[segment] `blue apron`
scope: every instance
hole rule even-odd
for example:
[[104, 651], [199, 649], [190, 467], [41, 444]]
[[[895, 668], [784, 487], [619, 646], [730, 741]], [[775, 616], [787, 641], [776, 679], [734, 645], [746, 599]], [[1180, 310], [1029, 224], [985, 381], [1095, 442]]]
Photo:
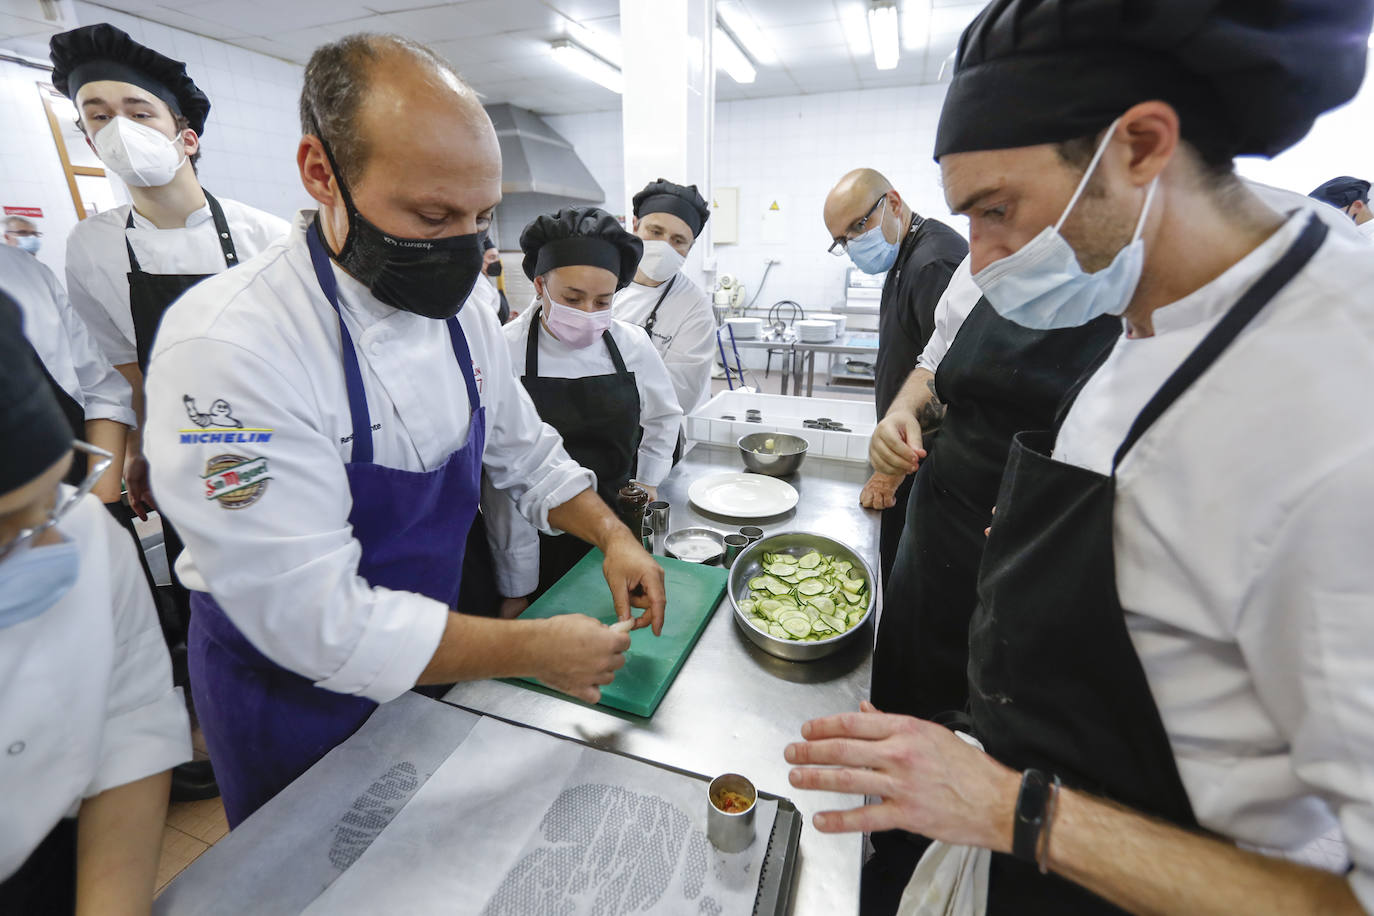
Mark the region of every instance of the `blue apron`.
[[[192, 693], [231, 827], [236, 826], [360, 727], [378, 705], [370, 699], [317, 688], [311, 680], [278, 666], [250, 644], [208, 593], [194, 592], [188, 651]], [[456, 317], [447, 320], [454, 355], [462, 371], [472, 412], [467, 443], [431, 471], [408, 471], [374, 464], [371, 421], [355, 348], [339, 309], [336, 280], [316, 225], [310, 227], [307, 239], [318, 283], [339, 317], [342, 359], [353, 430], [351, 461], [345, 465], [352, 501], [349, 521], [363, 551], [357, 572], [372, 586], [415, 592], [455, 607], [458, 600], [467, 535], [478, 508], [485, 432], [485, 409], [480, 404], [469, 347]]]

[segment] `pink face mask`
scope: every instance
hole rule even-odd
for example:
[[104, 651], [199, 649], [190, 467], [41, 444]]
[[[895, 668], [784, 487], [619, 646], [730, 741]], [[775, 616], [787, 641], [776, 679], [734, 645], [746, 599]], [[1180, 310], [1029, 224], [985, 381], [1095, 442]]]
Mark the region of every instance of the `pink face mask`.
[[613, 320], [611, 308], [588, 312], [552, 301], [551, 297], [546, 296], [547, 307], [544, 312], [544, 317], [555, 336], [562, 342], [575, 349], [581, 349], [590, 345], [600, 338], [602, 334], [610, 328]]

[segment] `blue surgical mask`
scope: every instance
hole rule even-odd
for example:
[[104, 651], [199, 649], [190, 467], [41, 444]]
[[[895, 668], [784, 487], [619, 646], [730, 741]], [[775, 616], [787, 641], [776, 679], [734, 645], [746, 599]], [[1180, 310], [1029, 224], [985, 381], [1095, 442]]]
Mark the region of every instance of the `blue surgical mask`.
[[856, 267], [867, 274], [880, 274], [889, 270], [895, 262], [899, 247], [898, 242], [891, 242], [886, 239], [883, 230], [883, 218], [886, 214], [886, 197], [882, 203], [879, 217], [876, 226], [846, 243], [846, 250]]
[[1103, 315], [1123, 313], [1139, 283], [1144, 261], [1144, 245], [1140, 235], [1157, 187], [1157, 178], [1149, 186], [1133, 237], [1108, 266], [1094, 273], [1086, 273], [1060, 230], [1086, 186], [1111, 139], [1117, 122], [1113, 122], [1058, 222], [1044, 230], [1016, 252], [991, 264], [972, 276], [993, 308], [1003, 317], [1029, 328], [1043, 330], [1081, 326]]
[[19, 624], [38, 616], [58, 602], [75, 584], [79, 575], [80, 557], [75, 541], [64, 538], [63, 543], [38, 546], [24, 546], [0, 562], [0, 629]]
[[32, 255], [36, 255], [40, 248], [41, 244], [41, 239], [37, 236], [18, 236], [16, 246]]

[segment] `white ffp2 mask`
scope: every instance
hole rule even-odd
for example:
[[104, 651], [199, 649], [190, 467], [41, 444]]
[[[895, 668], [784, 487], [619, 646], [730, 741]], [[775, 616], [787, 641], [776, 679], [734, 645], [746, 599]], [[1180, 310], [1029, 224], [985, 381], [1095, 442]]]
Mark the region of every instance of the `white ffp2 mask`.
[[643, 273], [655, 282], [664, 282], [676, 274], [684, 264], [686, 258], [664, 240], [648, 240], [643, 242], [643, 254], [638, 266]]
[[177, 149], [175, 140], [170, 139], [155, 129], [119, 115], [114, 118], [96, 133], [92, 142], [101, 161], [127, 185], [138, 187], [159, 187], [170, 183], [187, 157]]

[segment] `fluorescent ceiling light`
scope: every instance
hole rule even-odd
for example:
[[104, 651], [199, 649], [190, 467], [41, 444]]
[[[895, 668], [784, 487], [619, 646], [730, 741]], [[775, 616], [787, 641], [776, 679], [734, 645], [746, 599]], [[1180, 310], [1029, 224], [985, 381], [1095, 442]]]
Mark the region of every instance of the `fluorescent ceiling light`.
[[553, 42], [551, 46], [551, 52], [556, 60], [566, 68], [618, 94], [623, 94], [624, 84], [622, 72], [574, 42], [565, 39]]
[[856, 59], [867, 56], [871, 50], [868, 25], [864, 4], [855, 0], [842, 7], [840, 13], [841, 23], [851, 55]]
[[745, 54], [729, 35], [719, 26], [715, 26], [713, 51], [717, 68], [725, 71], [736, 83], [745, 84], [755, 82], [756, 70]]
[[897, 9], [894, 2], [876, 2], [868, 9], [868, 25], [873, 48], [875, 65], [878, 70], [892, 70], [898, 65], [900, 56], [900, 36]]
[[760, 65], [771, 66], [778, 64], [778, 57], [760, 30], [746, 11], [735, 2], [719, 2], [717, 6], [717, 15], [725, 27], [736, 40], [739, 46]]
[[924, 48], [930, 32], [931, 0], [904, 0], [901, 10], [902, 40], [902, 48], [909, 52], [919, 52]]
[[618, 36], [613, 36], [594, 30], [574, 21], [566, 20], [566, 32], [573, 41], [615, 67], [620, 67], [622, 62], [622, 53], [621, 42]]

